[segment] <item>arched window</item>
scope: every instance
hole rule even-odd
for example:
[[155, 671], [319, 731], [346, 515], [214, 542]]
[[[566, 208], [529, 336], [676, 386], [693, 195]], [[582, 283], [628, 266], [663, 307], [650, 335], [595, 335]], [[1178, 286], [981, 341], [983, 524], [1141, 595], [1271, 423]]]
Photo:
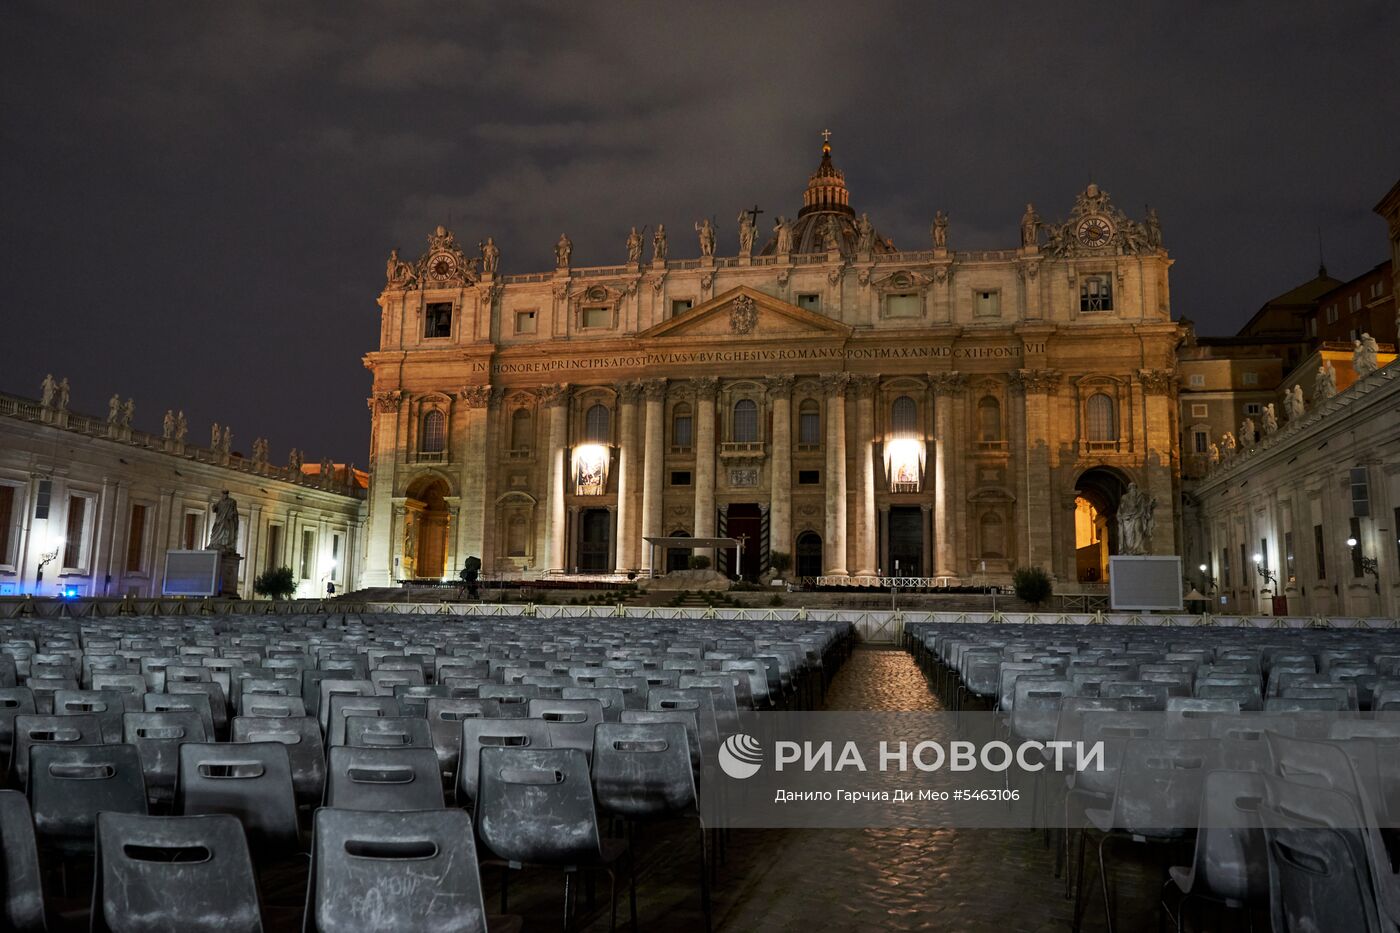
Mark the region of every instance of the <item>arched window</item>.
[[1001, 515], [995, 512], [988, 512], [983, 514], [980, 521], [981, 541], [981, 558], [1001, 559], [1005, 557], [1005, 538], [1004, 523]]
[[804, 446], [815, 446], [821, 444], [820, 409], [818, 402], [813, 399], [807, 399], [800, 403], [798, 425], [798, 444]]
[[983, 442], [998, 442], [1002, 439], [1001, 426], [1001, 410], [999, 401], [993, 396], [985, 396], [978, 402], [978, 419], [980, 439]]
[[758, 430], [757, 405], [752, 399], [741, 399], [735, 403], [733, 410], [732, 441], [738, 443], [753, 443], [758, 441]]
[[693, 443], [693, 423], [691, 409], [687, 403], [679, 403], [673, 408], [671, 447], [676, 450], [689, 450]]
[[916, 436], [917, 412], [917, 406], [913, 399], [906, 395], [902, 395], [893, 401], [891, 409], [891, 427], [893, 436], [897, 438], [907, 438]]
[[1118, 428], [1114, 400], [1106, 394], [1099, 392], [1090, 396], [1086, 403], [1087, 432], [1089, 441], [1099, 443], [1114, 442], [1118, 440]]
[[532, 428], [530, 411], [521, 407], [513, 413], [511, 420], [510, 445], [512, 450], [527, 451], [532, 448]]
[[606, 444], [610, 442], [610, 412], [606, 406], [600, 403], [588, 408], [585, 414], [585, 441], [591, 443]]
[[427, 453], [439, 453], [444, 450], [445, 442], [445, 416], [442, 411], [434, 409], [426, 413], [423, 418], [420, 442], [420, 451]]

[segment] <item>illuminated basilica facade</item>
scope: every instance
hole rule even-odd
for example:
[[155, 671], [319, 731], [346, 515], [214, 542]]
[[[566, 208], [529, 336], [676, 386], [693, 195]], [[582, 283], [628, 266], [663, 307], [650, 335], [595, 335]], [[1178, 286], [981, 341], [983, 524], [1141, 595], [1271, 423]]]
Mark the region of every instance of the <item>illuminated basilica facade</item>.
[[373, 375], [371, 478], [363, 583], [455, 576], [466, 556], [480, 556], [486, 575], [664, 571], [686, 565], [688, 550], [650, 547], [647, 537], [732, 537], [746, 547], [714, 555], [720, 569], [739, 577], [760, 578], [776, 550], [792, 555], [794, 576], [837, 578], [880, 574], [945, 578], [946, 582], [1004, 581], [1016, 566], [1041, 565], [1065, 584], [1101, 582], [1107, 555], [1116, 549], [1115, 509], [1130, 482], [1158, 502], [1149, 554], [1179, 554], [1179, 455], [1174, 358], [1181, 332], [1170, 316], [1167, 256], [1154, 215], [1129, 220], [1095, 184], [1081, 192], [1064, 221], [1045, 224], [1028, 204], [1014, 248], [974, 251], [952, 249], [957, 230], [940, 210], [923, 248], [899, 249], [858, 212], [826, 145], [796, 215], [755, 238], [756, 213], [739, 214], [739, 255], [716, 255], [714, 228], [697, 224], [698, 257], [674, 258], [664, 227], [627, 236], [623, 265], [575, 268], [566, 236], [557, 245], [555, 269], [504, 276], [492, 241], [468, 258], [451, 232], [439, 226], [416, 261], [390, 254], [378, 349], [364, 358]]

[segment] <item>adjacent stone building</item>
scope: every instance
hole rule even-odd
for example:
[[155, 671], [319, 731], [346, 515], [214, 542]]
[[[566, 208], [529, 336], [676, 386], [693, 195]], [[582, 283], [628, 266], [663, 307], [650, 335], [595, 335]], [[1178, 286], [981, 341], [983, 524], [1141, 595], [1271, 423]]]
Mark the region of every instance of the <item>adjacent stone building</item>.
[[278, 466], [267, 462], [265, 442], [258, 440], [249, 459], [229, 449], [227, 432], [207, 448], [186, 441], [184, 423], [167, 414], [164, 436], [151, 435], [131, 427], [132, 403], [114, 400], [107, 420], [68, 410], [66, 380], [61, 387], [46, 378], [42, 399], [0, 395], [0, 595], [147, 596], [161, 595], [167, 550], [203, 549], [208, 542], [213, 504], [226, 489], [238, 505], [239, 596], [252, 598], [254, 577], [271, 567], [292, 567], [299, 597], [324, 595], [330, 582], [340, 593], [357, 587], [366, 477], [361, 472], [328, 464]]
[[661, 226], [621, 237], [619, 265], [575, 268], [569, 238], [559, 238], [554, 269], [503, 276], [493, 241], [468, 258], [452, 232], [440, 226], [414, 261], [391, 253], [382, 294], [379, 348], [363, 359], [373, 374], [371, 463], [364, 583], [453, 576], [467, 556], [479, 556], [488, 575], [653, 571], [684, 565], [687, 550], [655, 551], [646, 538], [731, 536], [746, 542], [740, 567], [728, 551], [715, 556], [728, 573], [757, 578], [775, 550], [793, 554], [797, 576], [834, 579], [896, 573], [962, 582], [1006, 579], [1015, 565], [1043, 565], [1068, 589], [1075, 580], [1101, 583], [1118, 499], [1132, 481], [1158, 502], [1151, 553], [1180, 552], [1175, 350], [1183, 331], [1171, 318], [1167, 257], [1155, 215], [1131, 221], [1092, 183], [1078, 196], [1065, 221], [1047, 224], [1027, 204], [1016, 248], [958, 251], [956, 225], [939, 210], [924, 247], [899, 249], [856, 207], [826, 144], [794, 219], [779, 218], [765, 244], [755, 233], [756, 213], [738, 214], [739, 255], [716, 256], [714, 227], [697, 223], [698, 258]]

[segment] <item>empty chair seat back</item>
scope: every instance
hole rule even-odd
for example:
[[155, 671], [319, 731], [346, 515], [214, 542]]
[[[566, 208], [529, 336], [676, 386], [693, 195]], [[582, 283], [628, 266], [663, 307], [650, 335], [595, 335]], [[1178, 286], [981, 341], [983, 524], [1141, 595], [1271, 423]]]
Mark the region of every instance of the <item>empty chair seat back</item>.
[[609, 722], [618, 722], [625, 705], [624, 696], [621, 689], [616, 687], [580, 686], [562, 687], [560, 698], [566, 700], [596, 700], [601, 704], [603, 720]]
[[93, 931], [128, 933], [260, 933], [263, 929], [255, 877], [244, 831], [235, 817], [223, 815], [165, 817], [103, 812], [97, 820], [97, 845], [91, 927]]
[[579, 699], [569, 700], [545, 698], [530, 699], [528, 710], [530, 719], [543, 719], [547, 726], [551, 747], [562, 747], [577, 748], [591, 755], [593, 747], [593, 733], [596, 726], [604, 720], [601, 702], [596, 699]]
[[686, 727], [678, 722], [654, 723], [602, 723], [596, 728], [592, 764], [595, 799], [600, 812], [636, 819], [695, 813], [699, 807]]
[[140, 711], [142, 707], [141, 696], [148, 691], [146, 679], [138, 673], [93, 672], [90, 682], [91, 689], [117, 692], [123, 695], [126, 711]]
[[317, 933], [355, 933], [371, 929], [385, 933], [483, 933], [487, 929], [473, 829], [469, 815], [459, 809], [424, 812], [370, 812], [325, 808], [316, 813], [305, 929]]
[[0, 776], [9, 772], [9, 760], [14, 739], [14, 719], [21, 714], [32, 714], [36, 713], [33, 692], [27, 687], [0, 687]]
[[399, 702], [401, 715], [416, 717], [422, 719], [426, 718], [428, 700], [436, 698], [451, 698], [452, 688], [441, 684], [404, 684], [395, 686], [393, 695]]
[[581, 749], [521, 748], [493, 747], [482, 750], [480, 762], [480, 793], [475, 812], [479, 835], [493, 853], [513, 864], [597, 864], [603, 857], [587, 757]]
[[331, 711], [330, 698], [334, 696], [369, 697], [375, 696], [374, 684], [367, 679], [358, 680], [340, 679], [329, 677], [317, 680], [313, 676], [325, 672], [305, 671], [304, 677], [313, 679], [318, 699], [316, 703], [316, 711], [322, 730], [329, 735], [329, 722]]
[[461, 749], [462, 729], [461, 720], [473, 718], [500, 718], [498, 702], [494, 699], [464, 698], [433, 698], [428, 701], [427, 716], [432, 744], [437, 755], [441, 772], [450, 779], [455, 776]]
[[147, 799], [154, 803], [167, 804], [173, 801], [179, 762], [178, 753], [180, 745], [186, 742], [206, 742], [213, 738], [206, 733], [204, 722], [196, 711], [189, 710], [175, 710], [163, 712], [128, 712], [123, 715], [124, 741], [137, 749], [146, 784]]
[[381, 811], [420, 810], [445, 807], [442, 782], [436, 756], [431, 748], [384, 748], [337, 746], [328, 751], [326, 806], [347, 809]]
[[231, 741], [237, 743], [277, 742], [286, 746], [293, 784], [298, 805], [316, 807], [322, 802], [326, 777], [325, 751], [319, 725], [313, 716], [291, 717], [235, 717], [231, 727]]
[[182, 815], [225, 813], [238, 817], [244, 825], [252, 851], [283, 856], [299, 848], [296, 802], [287, 747], [279, 742], [216, 744], [187, 743], [180, 748], [175, 810]]
[[54, 715], [90, 715], [96, 717], [100, 725], [103, 742], [118, 743], [122, 742], [122, 717], [125, 710], [123, 695], [115, 691], [95, 690], [58, 690], [53, 695]]
[[31, 748], [28, 792], [37, 837], [42, 845], [68, 855], [92, 853], [96, 816], [101, 810], [145, 814], [147, 810], [146, 792], [138, 753], [134, 745], [118, 744], [85, 746], [42, 744]]
[[480, 754], [484, 747], [507, 747], [546, 748], [550, 746], [550, 734], [548, 725], [543, 719], [500, 718], [496, 719], [465, 719], [461, 721], [461, 749], [457, 771], [456, 802], [458, 806], [469, 806], [475, 801], [480, 767]]
[[279, 695], [260, 693], [250, 693], [245, 691], [239, 699], [239, 717], [274, 718], [301, 717], [307, 715], [304, 701], [300, 695]]
[[329, 699], [329, 712], [327, 731], [327, 745], [343, 745], [346, 741], [346, 721], [352, 717], [397, 717], [400, 712], [398, 701], [390, 696], [360, 696], [332, 695]]
[[432, 745], [430, 730], [426, 719], [413, 717], [395, 716], [391, 717], [351, 716], [345, 720], [346, 738], [345, 745], [355, 747], [373, 747], [396, 748], [408, 747], [431, 749]]
[[539, 685], [528, 684], [486, 684], [479, 687], [477, 694], [479, 698], [489, 698], [498, 700], [501, 716], [508, 718], [513, 717], [528, 718], [528, 701], [541, 697]]
[[173, 696], [198, 695], [205, 695], [208, 699], [214, 731], [217, 735], [222, 736], [227, 734], [229, 715], [227, 699], [221, 686], [211, 681], [200, 681], [181, 680], [167, 682], [166, 693]]
[[95, 716], [87, 715], [58, 716], [50, 714], [20, 714], [15, 717], [10, 771], [12, 778], [11, 783], [21, 788], [26, 786], [31, 749], [40, 744], [98, 745], [102, 743], [101, 725]]
[[145, 712], [163, 712], [181, 710], [193, 711], [199, 715], [204, 724], [206, 732], [211, 737], [216, 736], [215, 721], [208, 695], [201, 693], [177, 694], [155, 693], [143, 694], [143, 704]]
[[44, 896], [34, 828], [29, 805], [25, 796], [17, 791], [0, 790], [0, 865], [0, 928], [15, 933], [42, 933], [46, 929]]

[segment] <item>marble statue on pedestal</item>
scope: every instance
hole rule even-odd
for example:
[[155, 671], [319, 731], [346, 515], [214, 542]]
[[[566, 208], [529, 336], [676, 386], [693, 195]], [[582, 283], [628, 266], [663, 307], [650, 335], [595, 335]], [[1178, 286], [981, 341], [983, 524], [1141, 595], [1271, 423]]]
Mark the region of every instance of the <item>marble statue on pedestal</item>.
[[1279, 425], [1275, 405], [1272, 402], [1264, 407], [1262, 415], [1262, 429], [1265, 437], [1272, 437], [1279, 429]]
[[167, 410], [162, 421], [162, 434], [163, 440], [169, 441], [173, 439], [175, 428], [175, 417], [172, 410]]
[[716, 244], [716, 237], [714, 227], [709, 218], [705, 219], [694, 225], [698, 235], [700, 251], [702, 258], [710, 258], [714, 255]]
[[123, 407], [120, 418], [120, 426], [124, 428], [131, 428], [134, 417], [134, 399], [128, 398]]
[[1296, 385], [1283, 393], [1283, 406], [1286, 418], [1289, 423], [1296, 421], [1304, 415], [1305, 405], [1301, 385]]
[[107, 424], [114, 427], [119, 424], [122, 403], [119, 394], [115, 394], [109, 399], [108, 408]]
[[1041, 220], [1032, 203], [1027, 203], [1025, 212], [1021, 220], [1021, 243], [1024, 248], [1034, 247], [1038, 245], [1038, 229], [1041, 225]]
[[61, 412], [66, 411], [69, 403], [70, 390], [69, 383], [65, 376], [59, 382], [57, 387], [56, 404], [56, 409]]
[[1252, 418], [1246, 418], [1241, 422], [1239, 433], [1237, 440], [1242, 448], [1247, 448], [1253, 445], [1256, 441], [1257, 435], [1257, 431], [1255, 423]]
[[792, 225], [788, 219], [780, 215], [776, 218], [774, 230], [775, 244], [775, 252], [779, 255], [791, 253], [792, 241]]
[[188, 429], [188, 423], [183, 410], [179, 410], [176, 416], [175, 425], [175, 438], [178, 443], [184, 444], [186, 440]]
[[1332, 398], [1337, 394], [1336, 373], [1330, 360], [1324, 360], [1318, 371], [1313, 393], [1313, 402], [1317, 402]]
[[1119, 528], [1119, 552], [1126, 555], [1140, 555], [1148, 553], [1155, 526], [1154, 512], [1157, 502], [1142, 492], [1135, 483], [1130, 483], [1119, 504], [1117, 513]]
[[664, 225], [659, 223], [653, 237], [653, 262], [664, 262], [667, 258], [668, 253], [667, 236]]
[[1233, 434], [1226, 431], [1221, 440], [1222, 460], [1227, 463], [1233, 461], [1236, 449], [1236, 440]]
[[54, 401], [57, 389], [57, 385], [51, 373], [45, 376], [41, 385], [41, 404], [43, 408], [47, 409], [53, 406]]
[[947, 248], [947, 238], [949, 219], [945, 212], [940, 209], [936, 213], [931, 230], [932, 243], [935, 250], [943, 250]]
[[231, 497], [228, 491], [224, 490], [220, 498], [213, 506], [214, 520], [211, 528], [207, 549], [228, 553], [236, 552], [238, 535], [239, 520], [236, 501]]
[[562, 268], [568, 267], [570, 261], [572, 250], [572, 243], [567, 235], [561, 233], [561, 237], [557, 242], [555, 247], [556, 261], [557, 267]]
[[749, 211], [741, 211], [738, 216], [739, 232], [739, 256], [751, 256], [754, 238], [754, 217]]
[[636, 264], [641, 262], [643, 246], [643, 238], [634, 225], [631, 229], [626, 241], [627, 262], [630, 264]]
[[857, 224], [858, 239], [857, 244], [857, 251], [862, 254], [868, 254], [872, 252], [874, 243], [874, 229], [867, 213], [862, 213]]
[[492, 237], [488, 236], [485, 242], [480, 245], [483, 274], [495, 275], [499, 269], [500, 252]]

